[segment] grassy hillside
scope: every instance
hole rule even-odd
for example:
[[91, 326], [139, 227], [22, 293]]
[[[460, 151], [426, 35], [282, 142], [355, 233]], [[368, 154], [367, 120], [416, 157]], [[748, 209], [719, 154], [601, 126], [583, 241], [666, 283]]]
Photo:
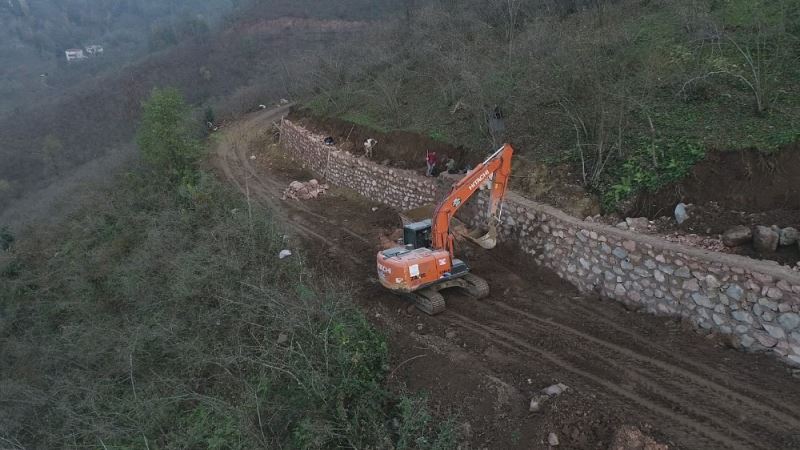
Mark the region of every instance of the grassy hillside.
[[[156, 116], [175, 118], [174, 91], [161, 91], [162, 106], [148, 109], [140, 140], [152, 165], [130, 168], [112, 189], [96, 193], [83, 208], [57, 226], [39, 229], [28, 238], [14, 241], [6, 231], [0, 232], [0, 417], [0, 440], [2, 448], [59, 448], [64, 447], [163, 448], [451, 448], [455, 438], [450, 423], [436, 424], [420, 398], [399, 395], [384, 388], [389, 363], [385, 338], [370, 325], [337, 282], [319, 277], [305, 265], [299, 253], [282, 261], [276, 256], [288, 244], [279, 224], [265, 211], [215, 182], [213, 175], [193, 170], [184, 159], [182, 171], [165, 170], [161, 157], [174, 157], [176, 149], [196, 145], [171, 139], [186, 132], [177, 126], [152, 126]], [[157, 135], [172, 143], [168, 148], [147, 140]]]
[[640, 190], [651, 190], [681, 177], [709, 150], [758, 149], [769, 153], [795, 142], [800, 135], [800, 2], [793, 0], [693, 0], [659, 1], [620, 0], [597, 2], [543, 2], [533, 1], [485, 2], [418, 2], [414, 11], [371, 33], [364, 41], [371, 43], [355, 53], [344, 51], [330, 55], [329, 69], [321, 73], [316, 96], [306, 104], [318, 114], [337, 116], [380, 129], [409, 129], [480, 151], [505, 139], [516, 143], [527, 159], [572, 161], [581, 182], [601, 195], [609, 209]]

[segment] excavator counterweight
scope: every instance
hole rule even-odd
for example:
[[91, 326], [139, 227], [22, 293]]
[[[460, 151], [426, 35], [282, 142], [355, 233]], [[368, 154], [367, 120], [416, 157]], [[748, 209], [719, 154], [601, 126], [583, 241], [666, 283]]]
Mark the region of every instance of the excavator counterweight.
[[379, 252], [377, 256], [378, 277], [382, 285], [394, 292], [412, 297], [417, 307], [427, 314], [437, 314], [445, 309], [445, 300], [439, 291], [452, 287], [462, 288], [471, 296], [478, 299], [488, 296], [489, 286], [485, 280], [471, 273], [466, 263], [454, 257], [454, 237], [450, 230], [450, 223], [458, 209], [480, 190], [489, 189], [489, 198], [486, 229], [471, 232], [464, 236], [485, 249], [495, 248], [497, 241], [497, 225], [500, 221], [502, 202], [508, 187], [513, 149], [509, 144], [505, 144], [454, 184], [450, 192], [436, 207], [432, 218], [404, 225], [403, 245]]

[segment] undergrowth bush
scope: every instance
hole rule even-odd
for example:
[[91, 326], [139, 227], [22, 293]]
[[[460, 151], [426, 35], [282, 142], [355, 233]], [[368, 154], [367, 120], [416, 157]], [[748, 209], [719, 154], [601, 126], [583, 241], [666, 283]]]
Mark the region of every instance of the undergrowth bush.
[[612, 168], [607, 179], [606, 184], [601, 187], [603, 205], [606, 210], [612, 210], [624, 201], [641, 192], [655, 192], [670, 183], [677, 182], [689, 174], [693, 166], [705, 157], [705, 150], [699, 143], [686, 139], [677, 139], [673, 140], [657, 139], [654, 143], [646, 138], [641, 138], [636, 152], [632, 153], [626, 160]]
[[212, 177], [202, 175], [188, 192], [138, 170], [128, 173], [113, 190], [99, 194], [92, 203], [59, 225], [37, 230], [35, 239], [17, 239], [0, 271], [0, 447], [52, 448], [73, 447], [110, 448], [451, 448], [455, 439], [450, 421], [438, 426], [420, 399], [400, 398], [384, 386], [388, 361], [386, 339], [372, 327], [337, 283], [316, 276], [297, 255], [280, 261], [276, 254], [288, 244], [269, 212], [254, 206], [250, 212], [240, 196], [221, 187]]

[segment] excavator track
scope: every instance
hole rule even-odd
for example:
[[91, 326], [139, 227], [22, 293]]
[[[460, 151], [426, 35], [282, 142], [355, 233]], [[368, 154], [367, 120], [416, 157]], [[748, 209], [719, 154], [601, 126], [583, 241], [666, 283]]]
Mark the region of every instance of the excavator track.
[[488, 283], [485, 279], [471, 273], [467, 273], [462, 277], [465, 282], [467, 282], [468, 286], [464, 288], [469, 294], [471, 296], [479, 300], [487, 297], [490, 291]]
[[446, 306], [444, 298], [439, 292], [432, 289], [424, 289], [414, 293], [416, 307], [428, 315], [435, 315], [444, 311]]

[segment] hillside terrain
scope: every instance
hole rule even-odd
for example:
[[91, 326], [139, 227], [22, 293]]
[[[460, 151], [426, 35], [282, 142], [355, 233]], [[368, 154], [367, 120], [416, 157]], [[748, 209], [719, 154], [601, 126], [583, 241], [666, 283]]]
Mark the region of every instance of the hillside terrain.
[[631, 207], [627, 200], [642, 192], [653, 192], [686, 176], [708, 151], [756, 150], [768, 154], [790, 146], [800, 137], [800, 92], [796, 81], [800, 78], [800, 2], [792, 0], [668, 1], [621, 0], [600, 2], [547, 2], [525, 1], [493, 2], [423, 2], [392, 26], [383, 26], [370, 35], [370, 45], [353, 54], [334, 52], [316, 96], [305, 105], [318, 115], [332, 115], [380, 130], [405, 129], [475, 151], [498, 145], [503, 139], [515, 143], [527, 161], [568, 162], [573, 168], [573, 180], [599, 196], [606, 211]]
[[[181, 448], [594, 449], [795, 448], [800, 446], [799, 369], [774, 357], [800, 354], [800, 279], [800, 241], [777, 248], [784, 231], [800, 229], [800, 0], [201, 0], [65, 0], [0, 0], [0, 363], [0, 448]], [[491, 295], [480, 303], [456, 291], [440, 316], [426, 316], [378, 284], [374, 255], [398, 235], [398, 211], [331, 184], [324, 195], [303, 202], [286, 196], [290, 183], [317, 178], [278, 143], [278, 124], [284, 116], [336, 144], [349, 159], [421, 177], [427, 150], [455, 158], [459, 167], [472, 166], [505, 141], [516, 147], [510, 188], [529, 199], [554, 206], [590, 224], [675, 241], [712, 259], [718, 250], [781, 263], [758, 263], [790, 278], [749, 281], [744, 270], [733, 276], [747, 310], [725, 302], [729, 287], [684, 268], [653, 269], [684, 273], [662, 296], [689, 295], [689, 310], [709, 312], [700, 323], [690, 313], [658, 316], [635, 302], [616, 302], [598, 291], [581, 291], [531, 255], [507, 242], [489, 253], [460, 243], [458, 251], [491, 286]], [[597, 275], [642, 299], [621, 276], [648, 284], [626, 241], [612, 251], [620, 270]], [[754, 244], [725, 249], [721, 235], [736, 224], [751, 232], [761, 225], [776, 238], [774, 251], [756, 250]], [[75, 64], [62, 63], [64, 47], [105, 44], [107, 54]], [[690, 218], [678, 224], [674, 214], [677, 202], [686, 202]], [[377, 138], [375, 156], [363, 157], [363, 141]], [[724, 323], [729, 333], [700, 324]]]
[[[159, 51], [125, 66], [92, 74], [84, 73], [60, 95], [43, 101], [33, 101], [12, 114], [0, 115], [0, 121], [5, 131], [0, 137], [0, 157], [4, 162], [0, 167], [0, 209], [30, 190], [41, 188], [77, 167], [129, 142], [132, 137], [142, 102], [154, 87], [172, 86], [182, 90], [191, 104], [198, 107], [197, 131], [202, 134], [204, 127], [202, 112], [208, 106], [214, 107], [219, 122], [266, 103], [304, 91], [315, 81], [295, 76], [318, 64], [317, 56], [325, 53], [327, 47], [341, 41], [349, 42], [355, 37], [348, 20], [337, 17], [338, 7], [318, 8], [321, 17], [334, 16], [330, 21], [308, 21], [297, 26], [276, 20], [306, 8], [303, 4], [290, 2], [285, 5], [264, 5], [254, 2], [231, 16], [210, 34], [187, 38], [166, 49]], [[360, 27], [363, 19], [386, 12], [371, 7], [358, 9], [354, 19]]]
[[[287, 233], [279, 211], [253, 204], [217, 181], [213, 174], [202, 169], [203, 144], [192, 136], [186, 106], [176, 89], [156, 90], [146, 104], [137, 136], [142, 162], [130, 164], [113, 185], [95, 190], [82, 206], [53, 224], [41, 223], [20, 240], [0, 229], [0, 389], [0, 441], [3, 448], [111, 447], [122, 448], [174, 447], [183, 448], [363, 448], [369, 446], [442, 449], [455, 447], [456, 434], [449, 419], [434, 421], [423, 396], [388, 389], [388, 348], [385, 337], [354, 307], [346, 284], [312, 269]], [[288, 245], [298, 253], [287, 260], [277, 255]]]
[[[626, 426], [645, 431], [670, 448], [782, 448], [797, 445], [798, 436], [789, 430], [800, 423], [800, 412], [786, 397], [795, 395], [793, 373], [766, 355], [745, 354], [735, 350], [735, 337], [718, 333], [695, 333], [687, 321], [627, 311], [620, 303], [581, 293], [511, 244], [488, 251], [460, 242], [456, 249], [491, 286], [491, 296], [479, 302], [457, 290], [447, 292], [447, 311], [434, 317], [426, 316], [380, 285], [373, 274], [375, 253], [400, 223], [397, 212], [346, 189], [331, 187], [331, 192], [310, 201], [280, 200], [290, 181], [315, 177], [277, 145], [271, 128], [281, 110], [250, 114], [223, 133], [213, 159], [220, 173], [254, 203], [266, 204], [289, 224], [308, 253], [308, 263], [322, 273], [349, 280], [354, 299], [372, 321], [388, 332], [394, 378], [412, 388], [430, 392], [430, 401], [444, 411], [457, 411], [462, 448], [550, 448], [546, 437], [553, 431], [566, 449], [615, 448], [614, 441]], [[542, 401], [541, 410], [531, 407], [541, 389], [555, 384], [567, 385], [566, 392]], [[742, 409], [762, 411], [742, 417]]]
[[[71, 86], [113, 68], [135, 60], [149, 52], [161, 50], [184, 40], [204, 36], [234, 6], [232, 0], [178, 1], [134, 1], [119, 0], [100, 2], [77, 0], [56, 1], [44, 0], [9, 0], [0, 4], [0, 61], [6, 61], [0, 68], [0, 114], [23, 110], [29, 103], [60, 97], [69, 91]], [[67, 65], [64, 51], [71, 48], [83, 49], [90, 45], [101, 45], [104, 49], [102, 56]]]
[[477, 154], [505, 139], [521, 150], [517, 173], [534, 193], [546, 167], [569, 167], [559, 180], [596, 197], [605, 211], [630, 212], [641, 193], [654, 193], [683, 179], [708, 152], [755, 150], [765, 155], [790, 147], [798, 138], [798, 99], [800, 6], [797, 1], [712, 1], [642, 2], [630, 0], [590, 3], [509, 2], [510, 9], [469, 1], [454, 9], [446, 2], [365, 2], [353, 1], [321, 7], [301, 2], [244, 3], [210, 34], [188, 38], [123, 70], [78, 81], [65, 97], [28, 107], [4, 121], [17, 123], [2, 138], [2, 152], [9, 163], [0, 169], [0, 205], [59, 172], [100, 155], [101, 146], [82, 143], [120, 143], [129, 138], [141, 99], [155, 86], [170, 85], [183, 89], [191, 104], [213, 106], [220, 121], [282, 97], [300, 99], [312, 115], [340, 118], [381, 131], [408, 130]]

